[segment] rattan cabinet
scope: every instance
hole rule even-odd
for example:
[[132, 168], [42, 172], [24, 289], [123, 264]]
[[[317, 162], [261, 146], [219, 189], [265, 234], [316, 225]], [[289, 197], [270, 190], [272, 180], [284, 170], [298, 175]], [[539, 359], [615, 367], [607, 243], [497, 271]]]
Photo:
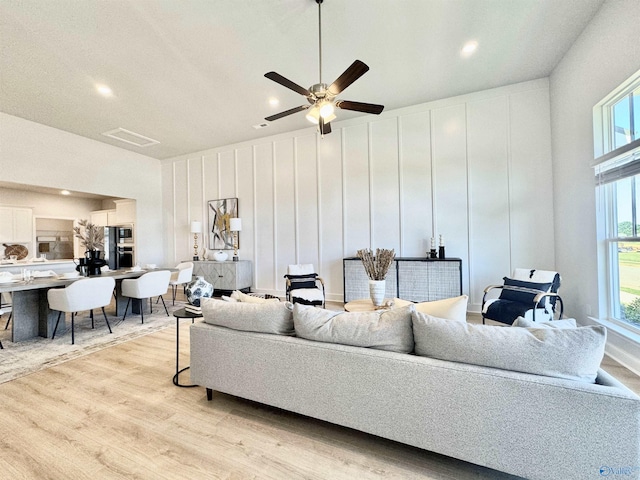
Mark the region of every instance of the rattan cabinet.
[[194, 265], [193, 276], [203, 276], [205, 280], [213, 285], [216, 295], [222, 294], [226, 294], [234, 290], [249, 291], [252, 284], [252, 262], [248, 260], [240, 260], [236, 262], [230, 261], [221, 262], [213, 261], [193, 261]]
[[[435, 259], [423, 258], [396, 258], [390, 268], [386, 278], [386, 297], [391, 298], [395, 297], [415, 302], [430, 301], [458, 296], [462, 294], [462, 261], [458, 258]], [[344, 303], [364, 298], [369, 298], [369, 280], [360, 259], [356, 257], [343, 259], [344, 281]]]

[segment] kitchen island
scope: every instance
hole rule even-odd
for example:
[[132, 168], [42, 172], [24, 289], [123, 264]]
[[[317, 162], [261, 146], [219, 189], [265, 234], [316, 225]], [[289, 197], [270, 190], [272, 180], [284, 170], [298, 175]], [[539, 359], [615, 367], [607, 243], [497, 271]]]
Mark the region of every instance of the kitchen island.
[[76, 271], [75, 270], [76, 264], [73, 259], [62, 259], [39, 261], [27, 260], [20, 260], [9, 263], [9, 261], [0, 261], [0, 273], [7, 272], [14, 274], [20, 274], [24, 268], [33, 271], [42, 271], [51, 270], [58, 274]]

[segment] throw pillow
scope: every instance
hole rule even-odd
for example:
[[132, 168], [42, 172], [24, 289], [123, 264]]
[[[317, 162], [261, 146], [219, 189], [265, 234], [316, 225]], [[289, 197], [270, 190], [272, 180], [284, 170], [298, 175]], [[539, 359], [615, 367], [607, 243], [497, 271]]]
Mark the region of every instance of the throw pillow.
[[539, 322], [535, 322], [529, 319], [525, 319], [524, 317], [519, 317], [513, 322], [512, 327], [535, 328], [577, 328], [576, 319], [569, 318], [558, 320]]
[[[529, 303], [533, 304], [534, 299], [537, 294], [550, 291], [552, 283], [540, 283], [517, 280], [504, 277], [504, 283], [502, 291], [499, 298], [503, 300], [508, 300], [523, 303]], [[540, 305], [542, 306], [547, 302], [543, 300]]]
[[233, 291], [230, 298], [240, 302], [251, 303], [260, 303], [275, 302], [279, 302], [279, 299], [275, 298], [271, 298], [269, 299], [252, 296], [236, 290], [237, 291]]
[[370, 312], [348, 312], [332, 311], [303, 305], [295, 303], [293, 313], [293, 318], [296, 335], [302, 338], [323, 342], [334, 343], [406, 353], [412, 352], [414, 347], [411, 318], [411, 313], [415, 310], [413, 305], [387, 310], [382, 310]]
[[441, 319], [415, 311], [412, 317], [415, 343], [415, 354], [445, 360], [585, 382], [594, 383], [603, 356], [606, 339], [606, 328], [601, 326], [580, 327], [568, 329], [546, 328], [508, 328], [499, 326], [477, 325]]
[[281, 302], [252, 303], [242, 302], [226, 302], [207, 298], [201, 304], [204, 322], [237, 330], [287, 335], [294, 335], [292, 312]]
[[315, 273], [310, 274], [298, 275], [286, 275], [285, 277], [289, 279], [291, 283], [291, 290], [306, 288], [316, 288], [316, 279], [318, 275]]
[[455, 320], [466, 321], [468, 299], [468, 295], [461, 295], [461, 296], [440, 300], [427, 302], [423, 302], [415, 304], [416, 311], [428, 314], [440, 318]]

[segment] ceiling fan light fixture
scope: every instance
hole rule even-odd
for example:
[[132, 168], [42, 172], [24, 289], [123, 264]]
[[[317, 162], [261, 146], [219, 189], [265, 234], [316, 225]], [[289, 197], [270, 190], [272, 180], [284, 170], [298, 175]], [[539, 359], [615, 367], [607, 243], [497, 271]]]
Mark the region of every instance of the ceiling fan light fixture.
[[334, 106], [331, 102], [327, 101], [323, 102], [319, 105], [319, 110], [320, 116], [326, 121], [324, 122], [331, 121], [329, 117], [333, 116], [333, 118], [335, 118], [334, 111]]
[[306, 115], [307, 120], [314, 124], [318, 124], [319, 123], [320, 113], [320, 108], [317, 106], [315, 106], [310, 109]]

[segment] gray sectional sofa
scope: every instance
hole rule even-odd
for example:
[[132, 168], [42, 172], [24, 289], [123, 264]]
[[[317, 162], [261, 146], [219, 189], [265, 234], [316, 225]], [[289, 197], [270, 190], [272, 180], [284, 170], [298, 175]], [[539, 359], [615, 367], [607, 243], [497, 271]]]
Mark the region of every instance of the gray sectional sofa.
[[[310, 313], [311, 321], [304, 326], [296, 321], [304, 311], [289, 312], [283, 303], [266, 305], [244, 305], [208, 300], [202, 304], [205, 321], [191, 326], [191, 380], [207, 389], [209, 400], [214, 390], [266, 404], [530, 479], [589, 479], [608, 475], [614, 478], [640, 478], [640, 398], [602, 370], [596, 370], [595, 383], [502, 369], [398, 352], [396, 347], [380, 340], [380, 332], [391, 324], [407, 323], [397, 315], [363, 328], [363, 316], [355, 315], [356, 328], [332, 311], [323, 325], [320, 309]], [[356, 339], [356, 344], [372, 340], [372, 347], [330, 343], [331, 336], [345, 333]], [[294, 331], [319, 336], [320, 341], [292, 335]], [[413, 322], [422, 317], [413, 307], [406, 307]], [[522, 329], [537, 335], [536, 329]]]

